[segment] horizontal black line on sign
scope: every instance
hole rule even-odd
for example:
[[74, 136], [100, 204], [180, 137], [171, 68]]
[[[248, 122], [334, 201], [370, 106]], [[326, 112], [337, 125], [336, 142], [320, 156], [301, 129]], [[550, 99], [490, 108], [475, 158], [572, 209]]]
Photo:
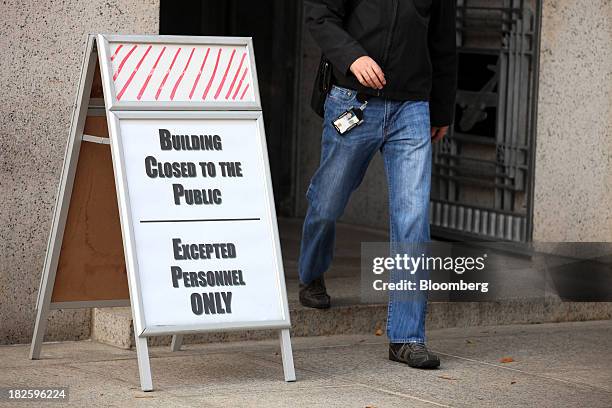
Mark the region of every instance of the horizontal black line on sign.
[[215, 222], [248, 221], [257, 221], [262, 220], [259, 218], [220, 218], [216, 219], [186, 219], [164, 220], [141, 220], [140, 223], [175, 223], [196, 222]]

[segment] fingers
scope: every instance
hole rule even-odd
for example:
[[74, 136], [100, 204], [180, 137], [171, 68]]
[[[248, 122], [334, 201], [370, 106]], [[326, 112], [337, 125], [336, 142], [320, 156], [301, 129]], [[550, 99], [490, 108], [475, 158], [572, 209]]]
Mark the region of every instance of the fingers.
[[438, 133], [438, 137], [441, 139], [445, 137], [447, 135], [449, 127], [447, 126], [440, 128], [439, 132]]
[[382, 89], [383, 87], [383, 82], [378, 76], [373, 66], [371, 65], [369, 66], [368, 66], [366, 71], [370, 79], [370, 82], [374, 85], [373, 87], [377, 89]]
[[368, 68], [367, 67], [363, 69], [362, 74], [368, 87], [376, 89], [380, 89], [376, 83]]
[[368, 86], [367, 82], [366, 81], [360, 71], [357, 71], [354, 73], [359, 82], [364, 86]]
[[351, 66], [350, 69], [360, 83], [364, 86], [376, 89], [381, 89], [387, 84], [382, 70], [378, 64], [374, 60], [366, 56], [358, 58]]
[[372, 61], [373, 63], [370, 67], [374, 74], [378, 80], [382, 88], [386, 84], [386, 80], [383, 72], [379, 65]]
[[448, 132], [449, 127], [447, 126], [443, 126], [445, 127], [432, 127], [431, 130], [431, 137], [433, 142], [437, 142], [444, 138]]

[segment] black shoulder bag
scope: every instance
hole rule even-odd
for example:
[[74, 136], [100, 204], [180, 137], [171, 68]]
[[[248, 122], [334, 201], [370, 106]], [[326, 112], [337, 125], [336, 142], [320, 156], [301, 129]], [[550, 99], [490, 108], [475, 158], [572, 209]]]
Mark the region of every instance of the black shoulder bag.
[[324, 105], [326, 97], [332, 85], [332, 66], [330, 61], [322, 54], [314, 84], [311, 100], [311, 107], [320, 117], [324, 117]]

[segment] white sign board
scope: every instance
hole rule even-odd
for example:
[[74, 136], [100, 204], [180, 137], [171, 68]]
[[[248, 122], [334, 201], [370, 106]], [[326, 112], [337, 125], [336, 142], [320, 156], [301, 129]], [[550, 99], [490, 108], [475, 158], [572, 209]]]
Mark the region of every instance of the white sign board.
[[120, 163], [125, 173], [125, 196], [128, 200], [135, 249], [132, 255], [137, 261], [135, 278], [142, 305], [138, 327], [145, 334], [173, 333], [206, 330], [212, 328], [258, 326], [286, 326], [288, 321], [280, 255], [261, 113], [257, 112], [155, 112], [135, 113], [122, 112], [115, 114]]
[[[173, 334], [172, 351], [179, 351], [183, 333], [245, 329], [278, 329], [285, 381], [296, 381], [289, 333], [290, 321], [252, 42], [250, 38], [220, 37], [91, 35], [88, 39], [48, 246], [37, 304], [37, 313], [30, 358], [39, 359], [48, 314], [51, 308], [113, 307], [123, 305], [126, 299], [116, 296], [117, 284], [125, 285], [125, 280], [104, 279], [108, 298], [78, 292], [76, 300], [52, 302], [58, 267], [76, 174], [79, 168], [82, 142], [110, 147], [114, 180], [93, 165], [84, 168], [98, 174], [98, 178], [80, 177], [81, 193], [97, 180], [106, 186], [115, 184], [134, 327], [141, 388], [145, 391], [153, 390], [146, 336]], [[109, 138], [84, 134], [89, 111], [99, 111], [97, 100], [90, 100], [97, 79], [101, 80]], [[116, 216], [104, 224], [111, 212], [104, 205], [101, 212], [87, 201], [77, 209], [97, 220], [91, 225], [117, 225]], [[90, 242], [110, 242], [98, 227], [81, 231], [96, 239]], [[70, 273], [83, 281], [91, 281], [88, 269], [75, 267]], [[76, 254], [84, 265], [89, 265], [93, 254], [80, 250]], [[97, 156], [85, 155], [84, 166], [97, 157], [109, 157], [107, 153]], [[91, 244], [87, 247], [98, 257], [105, 253]], [[99, 284], [81, 290], [95, 292], [100, 290]], [[102, 77], [95, 78], [97, 63]], [[105, 267], [97, 269], [98, 274], [106, 273]]]
[[180, 348], [181, 334], [204, 331], [244, 329], [280, 329], [281, 349], [286, 381], [295, 381], [289, 333], [290, 321], [252, 42], [250, 38], [148, 36], [110, 36], [98, 35], [97, 39], [124, 245], [142, 388], [152, 390], [146, 336], [174, 333], [172, 350]]

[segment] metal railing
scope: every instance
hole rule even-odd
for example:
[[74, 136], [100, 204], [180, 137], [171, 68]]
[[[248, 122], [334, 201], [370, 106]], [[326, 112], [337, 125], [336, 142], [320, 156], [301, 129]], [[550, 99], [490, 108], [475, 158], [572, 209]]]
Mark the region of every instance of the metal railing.
[[539, 42], [539, 24], [541, 0], [457, 0], [457, 39], [459, 59], [459, 81], [455, 126], [443, 141], [434, 145], [431, 214], [432, 235], [457, 239], [481, 239], [526, 242], [531, 240], [532, 204]]

